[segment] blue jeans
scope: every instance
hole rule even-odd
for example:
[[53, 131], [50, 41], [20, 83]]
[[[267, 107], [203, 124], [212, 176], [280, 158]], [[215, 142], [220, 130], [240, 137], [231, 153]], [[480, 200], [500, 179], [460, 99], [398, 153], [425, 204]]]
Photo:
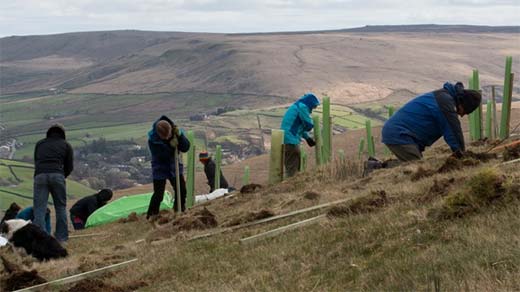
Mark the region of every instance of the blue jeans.
[[45, 217], [49, 193], [52, 195], [54, 206], [55, 207], [56, 221], [55, 236], [58, 241], [63, 242], [68, 241], [68, 227], [66, 209], [66, 184], [64, 175], [59, 173], [42, 173], [34, 176], [33, 200], [34, 224], [38, 225], [43, 230], [45, 230]]

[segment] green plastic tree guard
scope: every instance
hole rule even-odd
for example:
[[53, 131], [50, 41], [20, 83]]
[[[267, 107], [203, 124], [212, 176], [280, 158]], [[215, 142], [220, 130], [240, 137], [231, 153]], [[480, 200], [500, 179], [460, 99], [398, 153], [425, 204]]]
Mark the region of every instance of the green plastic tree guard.
[[341, 162], [344, 162], [345, 160], [345, 153], [343, 149], [339, 149], [338, 152], [338, 157]]
[[221, 145], [217, 145], [216, 147], [215, 154], [215, 162], [216, 166], [215, 171], [215, 177], [214, 188], [215, 190], [220, 188], [220, 180], [221, 166], [222, 152]]
[[[395, 110], [394, 106], [390, 105], [388, 107], [388, 118], [390, 119], [393, 115]], [[388, 147], [385, 146], [384, 148], [384, 152], [385, 156], [389, 156], [390, 155], [390, 151], [389, 151]]]
[[361, 137], [359, 144], [359, 149], [358, 151], [359, 159], [363, 158], [362, 157], [362, 153], [363, 155], [365, 141], [363, 137]]
[[190, 143], [190, 148], [188, 152], [187, 171], [187, 196], [186, 200], [187, 208], [191, 208], [194, 204], [195, 180], [195, 159], [196, 147], [195, 143], [194, 132], [190, 130], [191, 131], [187, 131], [187, 137]]
[[271, 185], [281, 182], [283, 179], [283, 167], [284, 169], [283, 160], [283, 152], [284, 132], [283, 130], [273, 129], [271, 132], [271, 148], [270, 153], [269, 174], [269, 178], [268, 183]]
[[488, 139], [492, 139], [492, 101], [490, 100], [487, 101], [486, 110], [486, 120], [485, 137]]
[[304, 172], [306, 170], [307, 158], [307, 154], [305, 150], [303, 149], [299, 149], [301, 150], [300, 161], [300, 172]]
[[244, 169], [244, 174], [242, 182], [242, 185], [248, 185], [250, 182], [250, 170], [249, 166], [245, 166]]
[[373, 136], [372, 138], [372, 133], [371, 120], [367, 119], [366, 122], [366, 132], [367, 138], [366, 136], [367, 142], [367, 151], [369, 156], [375, 157], [375, 150]]
[[492, 95], [491, 99], [492, 103], [492, 120], [493, 124], [492, 139], [497, 139], [498, 135], [498, 125], [496, 107], [496, 97], [495, 86], [492, 86]]
[[320, 123], [320, 117], [317, 115], [313, 115], [314, 129], [314, 138], [316, 142], [315, 148], [316, 164], [317, 166], [321, 166], [323, 163], [323, 148], [322, 150], [323, 144], [322, 135]]
[[323, 99], [323, 129], [322, 133], [323, 137], [323, 162], [328, 164], [331, 160], [332, 152], [332, 127], [330, 111], [330, 97], [325, 96]]
[[500, 128], [500, 139], [506, 139], [509, 135], [510, 107], [511, 109], [511, 86], [512, 56], [507, 56], [506, 59], [505, 74], [503, 90], [502, 107], [501, 121]]
[[[474, 113], [470, 113], [469, 115], [468, 113], [469, 128], [470, 136], [470, 140], [473, 141], [475, 140], [475, 128], [474, 117]], [[473, 88], [473, 76], [471, 76], [468, 81], [468, 88], [471, 89]]]
[[[475, 129], [474, 134], [475, 132], [475, 139], [478, 140], [482, 139], [482, 104], [480, 104], [478, 108], [474, 111], [475, 115], [474, 117]], [[472, 81], [473, 88], [471, 89], [479, 91], [480, 89], [479, 72], [476, 68], [473, 71], [473, 83]]]

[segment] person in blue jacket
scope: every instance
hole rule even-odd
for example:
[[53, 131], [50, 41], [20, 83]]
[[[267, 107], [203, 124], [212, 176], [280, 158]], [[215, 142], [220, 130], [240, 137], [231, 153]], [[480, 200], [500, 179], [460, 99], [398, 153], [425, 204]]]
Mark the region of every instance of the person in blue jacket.
[[[147, 214], [147, 219], [154, 218], [158, 215], [160, 206], [164, 195], [166, 180], [169, 180], [176, 193], [176, 175], [179, 175], [180, 183], [181, 210], [185, 211], [186, 189], [185, 180], [183, 174], [183, 164], [179, 158], [179, 174], [175, 174], [175, 162], [174, 155], [175, 151], [186, 152], [190, 149], [190, 142], [185, 136], [182, 130], [177, 127], [169, 118], [163, 115], [153, 124], [152, 128], [148, 133], [148, 143], [152, 158], [151, 161], [154, 193], [151, 198]], [[176, 211], [178, 202], [174, 200], [174, 211]]]
[[[18, 219], [30, 220], [32, 221], [34, 220], [34, 216], [33, 207], [31, 206], [22, 210], [17, 214], [15, 218]], [[47, 207], [44, 219], [45, 223], [45, 231], [49, 234], [51, 234], [51, 226], [50, 209], [48, 208]]]
[[396, 156], [401, 161], [420, 160], [425, 147], [430, 146], [442, 136], [451, 149], [454, 157], [461, 158], [465, 149], [465, 144], [460, 122], [457, 115], [462, 116], [472, 113], [481, 103], [481, 95], [479, 91], [471, 90], [465, 90], [461, 82], [454, 84], [446, 82], [441, 89], [418, 96], [407, 103], [384, 124], [382, 132], [382, 141]]
[[289, 107], [284, 116], [281, 125], [281, 129], [284, 130], [284, 161], [287, 177], [292, 177], [300, 170], [300, 157], [301, 153], [299, 145], [303, 137], [309, 146], [312, 147], [316, 144], [313, 138], [309, 136], [308, 132], [312, 130], [314, 126], [313, 121], [310, 115], [312, 112], [320, 103], [319, 99], [312, 93], [307, 93], [301, 97], [293, 104]]

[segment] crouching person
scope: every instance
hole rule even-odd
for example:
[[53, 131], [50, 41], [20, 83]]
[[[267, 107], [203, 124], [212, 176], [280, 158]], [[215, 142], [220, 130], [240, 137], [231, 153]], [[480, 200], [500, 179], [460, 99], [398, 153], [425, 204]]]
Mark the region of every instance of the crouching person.
[[103, 189], [95, 194], [83, 198], [79, 200], [71, 207], [70, 212], [70, 218], [74, 228], [76, 230], [84, 229], [87, 220], [90, 215], [95, 211], [105, 205], [109, 201], [110, 201], [113, 195], [112, 191], [109, 189]]

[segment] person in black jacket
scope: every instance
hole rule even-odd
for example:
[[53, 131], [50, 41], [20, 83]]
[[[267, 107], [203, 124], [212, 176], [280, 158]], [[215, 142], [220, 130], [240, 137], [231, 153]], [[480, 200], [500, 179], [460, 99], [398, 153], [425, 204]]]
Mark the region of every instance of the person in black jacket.
[[66, 184], [65, 179], [69, 176], [73, 169], [73, 150], [70, 144], [66, 140], [64, 126], [56, 124], [49, 128], [46, 134], [46, 138], [41, 140], [36, 144], [34, 152], [34, 159], [35, 165], [33, 195], [34, 219], [34, 224], [45, 230], [45, 218], [49, 193], [50, 192], [52, 196], [55, 209], [56, 221], [55, 236], [58, 241], [65, 242], [68, 240], [68, 229], [66, 209]]
[[79, 200], [71, 207], [70, 212], [70, 218], [72, 223], [75, 230], [84, 229], [86, 223], [89, 216], [95, 211], [106, 204], [111, 199], [113, 194], [110, 189], [103, 189], [95, 194], [83, 198]]
[[[209, 155], [208, 152], [201, 152], [199, 155], [199, 160], [204, 166], [204, 172], [207, 178], [209, 187], [210, 187], [210, 193], [214, 191], [215, 189], [215, 179], [216, 165]], [[227, 181], [222, 173], [222, 171], [220, 171], [220, 188], [225, 188], [225, 189], [229, 188], [228, 182]]]
[[[175, 165], [175, 151], [186, 152], [190, 149], [190, 142], [185, 136], [182, 130], [177, 127], [167, 116], [161, 116], [153, 125], [151, 130], [148, 133], [148, 143], [152, 158], [151, 161], [153, 181], [153, 186], [154, 192], [151, 199], [147, 213], [147, 219], [153, 219], [157, 217], [164, 194], [166, 183], [168, 179], [176, 193], [176, 176], [179, 175], [181, 204], [181, 210], [185, 211], [186, 189], [185, 180], [183, 174], [183, 168], [182, 159], [179, 159], [179, 173], [176, 174]], [[174, 200], [174, 211], [177, 211], [178, 200]]]

